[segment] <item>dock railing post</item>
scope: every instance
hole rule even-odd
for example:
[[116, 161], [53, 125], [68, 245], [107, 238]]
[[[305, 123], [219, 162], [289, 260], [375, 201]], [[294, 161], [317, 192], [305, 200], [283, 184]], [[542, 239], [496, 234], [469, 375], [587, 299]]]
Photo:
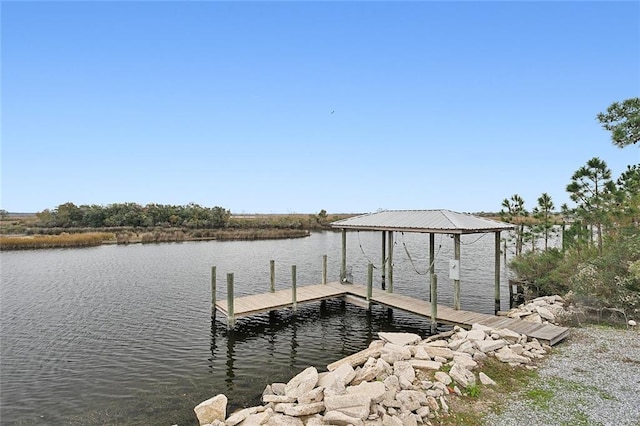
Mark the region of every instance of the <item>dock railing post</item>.
[[291, 271], [292, 275], [292, 308], [295, 313], [297, 310], [297, 294], [296, 283], [297, 279], [296, 274], [296, 265], [292, 265]]
[[327, 284], [327, 255], [323, 255], [323, 260], [322, 279], [322, 284]]
[[368, 266], [367, 283], [367, 293], [366, 300], [368, 305], [368, 309], [370, 309], [370, 305], [372, 296], [373, 280], [373, 264], [369, 262]]
[[431, 274], [430, 292], [431, 302], [431, 333], [434, 334], [436, 333], [437, 325], [437, 274]]
[[234, 326], [235, 322], [234, 305], [234, 273], [227, 273], [227, 310], [228, 328], [230, 329]]
[[212, 266], [211, 269], [211, 287], [212, 309], [212, 316], [215, 316], [216, 312], [216, 266]]
[[275, 292], [275, 262], [274, 260], [270, 260], [270, 290], [272, 293]]

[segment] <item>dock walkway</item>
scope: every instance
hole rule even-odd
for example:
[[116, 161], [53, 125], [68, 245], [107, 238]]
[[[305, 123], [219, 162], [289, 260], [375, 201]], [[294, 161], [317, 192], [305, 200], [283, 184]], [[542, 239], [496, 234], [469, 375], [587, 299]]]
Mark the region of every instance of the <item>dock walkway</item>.
[[[518, 319], [453, 309], [442, 305], [437, 305], [437, 322], [470, 328], [475, 322], [493, 328], [506, 328], [548, 344], [553, 345], [565, 339], [569, 333], [569, 328], [548, 324], [538, 324]], [[241, 297], [234, 299], [234, 312], [235, 318], [245, 317], [274, 310], [293, 307], [292, 291], [290, 289], [255, 295]], [[366, 303], [367, 290], [366, 286], [354, 284], [341, 284], [337, 282], [298, 287], [297, 291], [296, 303], [300, 304], [329, 299], [354, 297]], [[389, 293], [383, 290], [373, 288], [370, 302], [391, 308], [400, 310], [431, 319], [431, 306], [429, 301], [422, 300], [396, 293]], [[223, 314], [228, 316], [227, 301], [217, 301], [215, 306], [217, 310]]]

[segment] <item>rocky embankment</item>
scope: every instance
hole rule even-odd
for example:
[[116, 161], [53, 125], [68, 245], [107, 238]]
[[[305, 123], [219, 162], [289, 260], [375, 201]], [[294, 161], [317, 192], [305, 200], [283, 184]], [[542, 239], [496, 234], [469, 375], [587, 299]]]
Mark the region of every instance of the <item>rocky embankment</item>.
[[505, 315], [511, 318], [517, 318], [522, 320], [539, 324], [546, 324], [551, 323], [557, 325], [570, 317], [574, 312], [566, 307], [563, 298], [557, 294], [552, 296], [545, 296], [536, 298], [529, 302], [507, 311]]
[[[221, 394], [201, 403], [194, 409], [201, 425], [224, 426], [285, 425], [359, 425], [410, 426], [422, 424], [431, 424], [433, 420], [449, 413], [450, 399], [475, 393], [483, 386], [496, 386], [495, 382], [482, 371], [482, 361], [489, 357], [514, 366], [535, 367], [531, 365], [534, 359], [544, 357], [550, 347], [507, 329], [492, 329], [475, 323], [470, 331], [457, 327], [451, 331], [424, 339], [413, 333], [378, 333], [379, 339], [372, 342], [367, 349], [328, 365], [327, 372], [319, 373], [315, 367], [310, 367], [298, 374], [287, 383], [274, 383], [266, 387], [262, 397], [264, 405], [240, 410], [227, 417], [227, 397]], [[547, 312], [536, 310], [536, 314], [542, 317]]]

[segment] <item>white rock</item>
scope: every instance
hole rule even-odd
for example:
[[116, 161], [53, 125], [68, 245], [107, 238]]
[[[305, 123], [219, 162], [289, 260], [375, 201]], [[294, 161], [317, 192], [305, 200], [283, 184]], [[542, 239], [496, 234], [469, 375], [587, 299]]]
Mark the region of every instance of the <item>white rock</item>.
[[319, 375], [318, 386], [329, 387], [333, 385], [337, 381], [345, 386], [351, 382], [355, 376], [355, 372], [352, 366], [348, 363], [343, 363], [337, 368], [333, 371], [327, 373], [323, 373]]
[[464, 367], [458, 364], [454, 364], [449, 373], [450, 377], [459, 384], [465, 388], [476, 383], [475, 375], [473, 373]]
[[318, 373], [316, 367], [309, 367], [297, 375], [288, 382], [285, 388], [285, 395], [297, 397], [301, 396], [312, 390], [316, 385], [318, 381]]
[[453, 357], [453, 350], [447, 347], [432, 347], [426, 346], [428, 347], [423, 347], [426, 352], [431, 358], [438, 357], [442, 357], [448, 359], [452, 359]]
[[537, 306], [536, 309], [537, 313], [541, 316], [540, 317], [549, 321], [555, 321], [555, 315], [550, 311], [544, 307], [542, 306]]
[[263, 403], [292, 403], [296, 401], [298, 399], [294, 396], [280, 395], [264, 395], [262, 399]]
[[282, 414], [276, 414], [268, 419], [267, 425], [272, 426], [304, 426], [303, 421], [298, 418], [284, 415]]
[[338, 411], [329, 411], [325, 413], [323, 420], [327, 424], [339, 426], [347, 426], [351, 425], [356, 426], [364, 426], [364, 423], [362, 419], [348, 416], [345, 414]]
[[508, 347], [504, 347], [495, 353], [496, 358], [502, 362], [509, 363], [522, 363], [526, 364], [530, 363], [530, 359], [516, 354]]
[[298, 397], [298, 403], [303, 404], [308, 404], [322, 401], [324, 396], [324, 387], [317, 387], [302, 396]]
[[267, 423], [270, 418], [274, 415], [274, 411], [270, 408], [268, 408], [262, 412], [259, 412], [255, 414], [250, 415], [244, 420], [238, 426], [259, 426]]
[[435, 374], [435, 379], [440, 382], [446, 385], [449, 385], [452, 381], [451, 377], [445, 372], [439, 371], [438, 370]]
[[483, 331], [487, 334], [491, 334], [493, 332], [493, 328], [478, 323], [474, 323], [471, 328], [473, 330], [479, 330]]
[[410, 333], [401, 333], [383, 332], [379, 332], [378, 336], [384, 341], [396, 344], [401, 346], [414, 344], [422, 340], [421, 337], [416, 334]]
[[635, 327], [637, 324], [637, 322], [635, 320], [631, 319], [628, 321], [628, 325], [631, 327]]
[[442, 367], [442, 363], [434, 361], [426, 360], [412, 359], [408, 361], [410, 364], [414, 369], [427, 370], [438, 370]]
[[394, 375], [398, 377], [400, 384], [404, 381], [412, 383], [415, 378], [415, 371], [413, 367], [410, 362], [404, 361], [399, 361], [394, 364]]
[[250, 414], [253, 414], [251, 409], [250, 408], [246, 408], [238, 411], [234, 413], [225, 421], [225, 425], [228, 426], [234, 426], [245, 420]]
[[274, 383], [270, 385], [274, 395], [285, 395], [285, 391], [286, 385], [285, 383]]
[[471, 329], [467, 334], [467, 340], [476, 341], [480, 341], [484, 340], [486, 335], [484, 330], [475, 329]]
[[366, 395], [369, 399], [375, 403], [377, 403], [383, 400], [386, 390], [385, 383], [376, 381], [374, 382], [364, 382], [356, 386], [351, 386], [347, 387], [346, 391], [348, 395], [361, 394]]
[[419, 345], [416, 349], [414, 356], [416, 359], [427, 360], [431, 360], [431, 357], [427, 352], [424, 347], [420, 346]]
[[507, 329], [500, 329], [495, 331], [498, 335], [509, 343], [516, 343], [520, 340], [521, 336], [520, 334], [511, 330]]
[[405, 411], [414, 411], [418, 409], [421, 405], [427, 405], [427, 396], [423, 392], [411, 390], [403, 390], [398, 392], [396, 396], [396, 400], [400, 402], [401, 408]]
[[475, 345], [480, 352], [486, 353], [490, 352], [495, 351], [507, 345], [507, 341], [500, 339], [502, 340], [487, 340], [479, 341], [475, 342]]
[[285, 409], [284, 414], [296, 417], [313, 415], [324, 411], [325, 407], [324, 402], [314, 402], [316, 403], [304, 404], [298, 404], [292, 407]]
[[479, 378], [480, 382], [484, 385], [497, 385], [497, 383], [486, 375], [485, 373], [481, 372], [479, 374]]
[[395, 416], [389, 415], [387, 415], [383, 417], [382, 424], [384, 426], [404, 426], [402, 420], [399, 418]]
[[226, 417], [226, 408], [228, 400], [224, 394], [220, 394], [202, 402], [195, 407], [194, 410], [200, 424], [201, 425], [212, 423], [216, 420], [225, 421]]
[[453, 360], [455, 364], [459, 364], [461, 365], [469, 370], [473, 369], [477, 366], [477, 362], [473, 360], [471, 356], [455, 356]]

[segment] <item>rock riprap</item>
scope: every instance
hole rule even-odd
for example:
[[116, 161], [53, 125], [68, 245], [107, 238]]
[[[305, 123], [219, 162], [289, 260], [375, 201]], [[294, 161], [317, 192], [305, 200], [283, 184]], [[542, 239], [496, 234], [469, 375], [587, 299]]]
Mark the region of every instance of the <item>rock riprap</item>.
[[[431, 420], [449, 412], [448, 398], [460, 397], [472, 386], [499, 386], [496, 382], [480, 370], [484, 359], [491, 357], [513, 366], [532, 368], [532, 360], [543, 357], [551, 347], [507, 329], [494, 329], [475, 323], [469, 331], [456, 326], [452, 331], [422, 339], [419, 335], [408, 333], [378, 333], [380, 339], [372, 342], [367, 349], [335, 362], [326, 367], [328, 371], [319, 373], [315, 367], [309, 367], [294, 377], [287, 383], [274, 383], [267, 386], [262, 395], [263, 405], [239, 410], [226, 418], [227, 397], [220, 394], [198, 405], [195, 409], [200, 425], [223, 426], [292, 425], [307, 426], [322, 425], [385, 426], [389, 425], [408, 426], [431, 424]], [[541, 318], [554, 315], [554, 311], [540, 303], [530, 306]]]

